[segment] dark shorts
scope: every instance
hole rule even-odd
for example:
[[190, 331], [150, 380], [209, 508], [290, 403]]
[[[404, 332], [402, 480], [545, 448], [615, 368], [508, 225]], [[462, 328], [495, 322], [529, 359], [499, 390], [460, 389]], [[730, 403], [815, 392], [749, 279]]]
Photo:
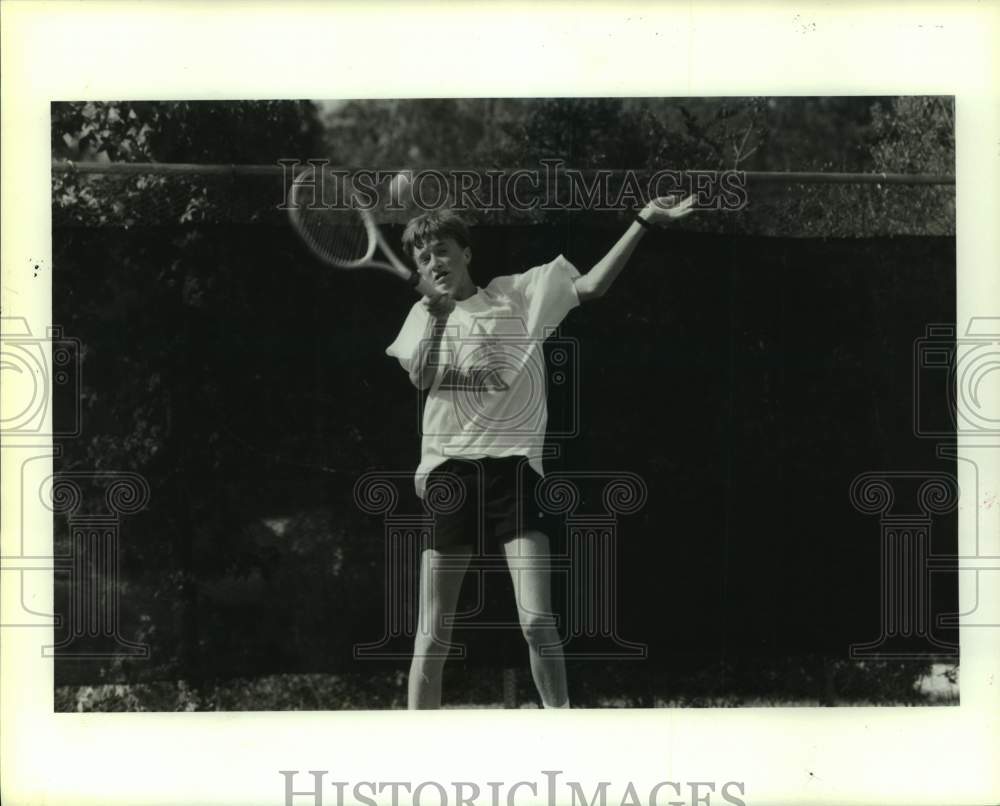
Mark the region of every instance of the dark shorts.
[[528, 530], [544, 530], [544, 524], [533, 495], [540, 477], [530, 466], [525, 456], [499, 458], [467, 459], [451, 458], [429, 472], [424, 502], [435, 515], [432, 545], [435, 549], [467, 546], [475, 553], [502, 553], [502, 543]]

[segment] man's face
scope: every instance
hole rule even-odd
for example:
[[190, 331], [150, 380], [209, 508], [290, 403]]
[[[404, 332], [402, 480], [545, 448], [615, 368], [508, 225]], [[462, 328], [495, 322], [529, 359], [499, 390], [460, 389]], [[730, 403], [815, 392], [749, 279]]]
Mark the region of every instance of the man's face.
[[462, 247], [451, 237], [426, 241], [422, 248], [414, 249], [414, 258], [420, 275], [431, 282], [439, 293], [446, 293], [454, 296], [456, 290], [462, 289], [470, 283], [468, 267], [472, 251], [467, 247]]

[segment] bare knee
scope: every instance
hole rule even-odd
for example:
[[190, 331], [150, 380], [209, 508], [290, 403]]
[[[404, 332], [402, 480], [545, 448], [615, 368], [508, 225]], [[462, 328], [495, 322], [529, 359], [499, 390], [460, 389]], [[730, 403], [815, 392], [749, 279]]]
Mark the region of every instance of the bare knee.
[[555, 627], [554, 615], [534, 614], [522, 614], [521, 619], [521, 625], [522, 633], [530, 648], [536, 649], [558, 643], [559, 639], [558, 632]]

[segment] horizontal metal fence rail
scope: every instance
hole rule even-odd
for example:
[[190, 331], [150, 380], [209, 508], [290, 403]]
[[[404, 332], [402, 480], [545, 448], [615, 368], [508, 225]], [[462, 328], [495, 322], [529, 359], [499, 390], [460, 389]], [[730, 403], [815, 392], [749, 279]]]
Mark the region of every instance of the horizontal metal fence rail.
[[[66, 160], [54, 160], [51, 167], [54, 173], [125, 175], [151, 174], [162, 175], [247, 176], [283, 176], [291, 173], [291, 167], [278, 164], [253, 165], [249, 164], [137, 163], [109, 162], [74, 162]], [[747, 182], [789, 185], [802, 184], [885, 185], [955, 185], [955, 175], [943, 174], [859, 173], [843, 172], [827, 172], [709, 171], [683, 170], [676, 172], [683, 175], [732, 173], [742, 175]], [[475, 168], [434, 168], [433, 170], [446, 173], [451, 170], [476, 171], [485, 175], [487, 169]], [[630, 172], [638, 176], [650, 176], [656, 172], [649, 169], [637, 169]], [[611, 176], [623, 176], [628, 172], [624, 169], [609, 170]], [[579, 171], [583, 176], [588, 177], [598, 173], [594, 168]], [[338, 170], [350, 172], [361, 169], [336, 166]]]

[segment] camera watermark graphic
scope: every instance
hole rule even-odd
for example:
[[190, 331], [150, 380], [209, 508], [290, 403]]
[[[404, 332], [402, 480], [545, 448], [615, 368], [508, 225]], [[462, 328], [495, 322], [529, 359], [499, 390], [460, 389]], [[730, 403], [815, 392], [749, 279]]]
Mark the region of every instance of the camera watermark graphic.
[[636, 806], [747, 806], [746, 785], [741, 781], [659, 781], [652, 784], [638, 784], [632, 781], [616, 782], [607, 780], [585, 781], [566, 777], [563, 770], [540, 770], [537, 779], [513, 781], [438, 781], [432, 780], [354, 781], [327, 779], [330, 770], [278, 770], [283, 778], [284, 806], [353, 806], [357, 804], [390, 803], [394, 806], [487, 806], [516, 806], [520, 804], [543, 804], [547, 806], [612, 806], [630, 804]]
[[[27, 451], [16, 482], [19, 495], [13, 502], [18, 510], [18, 539], [0, 559], [4, 583], [17, 585], [19, 610], [7, 613], [2, 627], [40, 627], [54, 631], [55, 643], [42, 647], [43, 656], [68, 658], [149, 657], [149, 646], [128, 640], [122, 632], [120, 558], [122, 521], [144, 509], [151, 495], [148, 481], [137, 473], [104, 471], [52, 472], [52, 460], [62, 457], [62, 446], [48, 441], [78, 437], [82, 432], [82, 341], [65, 335], [61, 326], [48, 327], [43, 337], [32, 332], [26, 319], [5, 317], [1, 319], [0, 378], [4, 387], [4, 409], [0, 430], [6, 449]], [[53, 582], [60, 605], [55, 613], [39, 606], [36, 583], [44, 573]], [[29, 516], [40, 508], [52, 515], [55, 534], [42, 534], [30, 525]]]
[[[1000, 420], [996, 396], [1000, 367], [1000, 317], [975, 317], [969, 320], [961, 338], [956, 324], [931, 323], [913, 343], [913, 433], [916, 438], [937, 441], [937, 458], [954, 463], [955, 473], [887, 471], [862, 473], [853, 480], [849, 495], [856, 510], [880, 518], [880, 634], [872, 641], [851, 645], [852, 658], [901, 659], [926, 659], [958, 655], [958, 646], [940, 636], [942, 629], [999, 626], [986, 615], [1000, 570], [1000, 545], [984, 545], [980, 523], [997, 493], [983, 488], [979, 462], [1000, 449]], [[932, 537], [934, 519], [955, 518], [959, 513], [974, 535], [973, 554], [934, 551]], [[971, 605], [950, 613], [938, 613], [934, 621], [934, 579], [957, 574], [961, 577], [960, 600], [971, 591]], [[960, 487], [958, 476], [966, 478]]]
[[[448, 416], [429, 420], [424, 417], [425, 403], [421, 392], [416, 395], [418, 426], [425, 437], [467, 440], [471, 435], [488, 431], [490, 440], [515, 439], [519, 447], [543, 447], [546, 440], [579, 437], [579, 362], [580, 350], [577, 338], [561, 336], [557, 328], [547, 328], [540, 337], [531, 337], [523, 317], [490, 318], [491, 333], [460, 336], [457, 326], [445, 326], [446, 345], [428, 358], [439, 366], [436, 392], [444, 401]], [[561, 413], [558, 421], [549, 423], [548, 412], [551, 407]], [[435, 341], [426, 339], [421, 349]]]
[[[50, 437], [58, 438], [79, 436], [81, 432], [81, 345], [78, 339], [65, 336], [60, 326], [49, 327], [43, 336], [33, 334], [26, 319], [18, 317], [2, 317], [0, 322], [0, 382], [4, 389], [4, 409], [0, 423], [0, 435], [7, 441], [25, 438]], [[51, 406], [56, 396], [67, 405]]]
[[[412, 659], [418, 632], [435, 639], [424, 652], [437, 657], [466, 658], [467, 647], [450, 639], [452, 628], [473, 625], [479, 630], [560, 630], [554, 642], [539, 645], [539, 654], [557, 653], [576, 660], [643, 659], [649, 655], [647, 645], [624, 638], [619, 620], [618, 565], [620, 518], [640, 512], [648, 497], [647, 485], [637, 474], [620, 472], [549, 473], [537, 483], [531, 500], [523, 504], [536, 508], [538, 516], [554, 516], [563, 522], [562, 549], [546, 554], [493, 554], [486, 552], [485, 521], [481, 510], [476, 535], [470, 535], [471, 553], [458, 556], [431, 553], [437, 516], [455, 511], [465, 500], [470, 488], [452, 473], [432, 474], [419, 512], [407, 511], [401, 506], [414, 475], [406, 472], [369, 472], [358, 479], [354, 489], [355, 502], [362, 511], [382, 518], [385, 550], [383, 634], [378, 640], [355, 645], [354, 658]], [[485, 588], [491, 575], [510, 574], [517, 596], [527, 574], [547, 573], [560, 579], [564, 597], [553, 613], [522, 609], [519, 620], [485, 621]], [[446, 575], [466, 575], [474, 588], [473, 607], [460, 612], [444, 613], [439, 624], [420, 624], [417, 596], [428, 596]], [[483, 495], [482, 476], [474, 480], [476, 496]], [[520, 509], [517, 514], [518, 523], [526, 523], [528, 513]], [[531, 473], [527, 462], [523, 461], [519, 473]], [[584, 510], [583, 500], [601, 502]], [[417, 583], [421, 576], [428, 584]]]
[[[747, 179], [744, 171], [695, 171], [620, 169], [575, 169], [558, 159], [540, 159], [538, 167], [526, 168], [388, 170], [382, 169], [351, 170], [333, 166], [325, 159], [280, 159], [285, 189], [291, 187], [294, 179], [306, 207], [347, 210], [354, 206], [367, 210], [379, 209], [388, 214], [409, 209], [432, 210], [445, 205], [459, 212], [474, 211], [527, 213], [533, 211], [630, 211], [657, 198], [693, 196], [695, 209], [734, 212], [744, 209], [748, 204]], [[277, 209], [295, 209], [299, 206], [286, 196]], [[402, 175], [406, 181], [392, 181]]]
[[1000, 437], [1000, 400], [990, 397], [988, 378], [998, 387], [994, 373], [1000, 373], [1000, 317], [974, 317], [968, 321], [964, 337], [958, 337], [955, 324], [932, 324], [927, 326], [925, 335], [914, 342], [914, 433], [917, 437], [953, 441], [961, 436]]
[[967, 529], [973, 532], [972, 553], [964, 552], [954, 557], [933, 558], [932, 563], [944, 567], [957, 568], [960, 579], [960, 613], [941, 615], [941, 626], [970, 628], [1000, 626], [994, 617], [996, 597], [1000, 594], [1000, 544], [991, 516], [997, 494], [994, 477], [982, 468], [994, 466], [1000, 449], [1000, 317], [971, 317], [962, 328], [959, 324], [939, 323], [928, 325], [923, 336], [914, 341], [914, 435], [937, 443], [937, 457], [955, 463], [958, 474], [963, 477], [960, 516]]

